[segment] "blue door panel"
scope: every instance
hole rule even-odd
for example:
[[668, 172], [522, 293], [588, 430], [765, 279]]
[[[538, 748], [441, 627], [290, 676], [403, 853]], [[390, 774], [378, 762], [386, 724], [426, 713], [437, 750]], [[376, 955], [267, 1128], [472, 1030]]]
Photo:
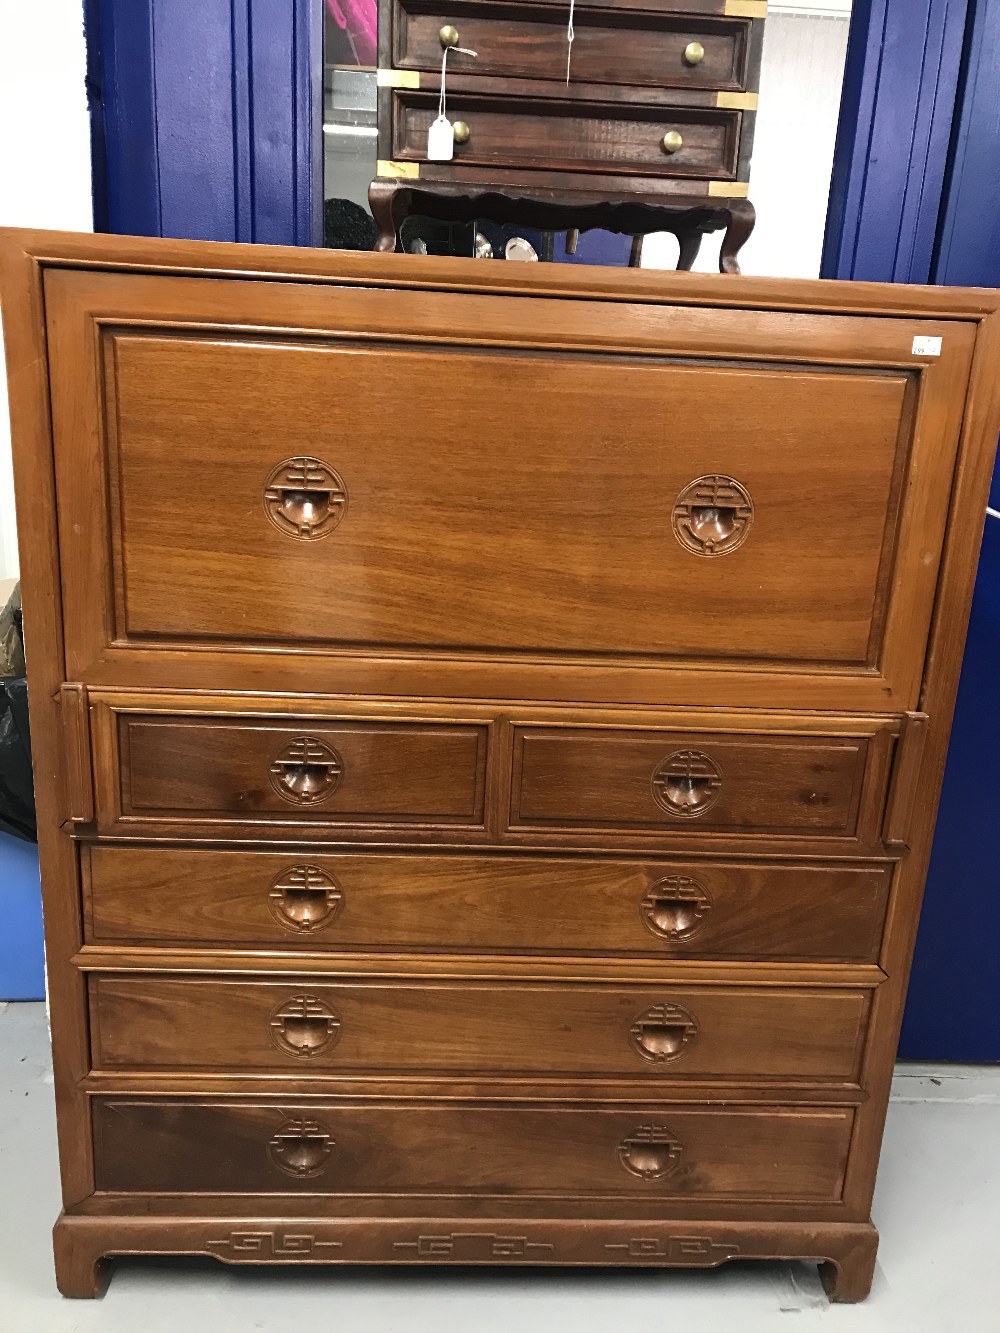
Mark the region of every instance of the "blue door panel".
[[987, 522], [941, 803], [900, 1046], [902, 1059], [977, 1061], [1000, 1059], [1000, 866], [996, 842], [1000, 817], [1000, 787], [997, 780], [996, 757], [1000, 752], [1000, 709], [997, 705], [1000, 652], [1000, 519], [989, 518]]

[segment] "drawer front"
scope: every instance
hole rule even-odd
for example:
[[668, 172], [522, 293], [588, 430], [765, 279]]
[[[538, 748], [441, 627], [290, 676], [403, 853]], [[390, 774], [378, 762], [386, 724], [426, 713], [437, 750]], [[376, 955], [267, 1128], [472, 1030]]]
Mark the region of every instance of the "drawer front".
[[328, 983], [305, 977], [273, 982], [100, 974], [90, 980], [94, 1067], [105, 1070], [158, 1069], [327, 1074], [455, 1071], [500, 1074], [740, 1077], [856, 1081], [859, 1050], [868, 1012], [867, 991], [704, 986], [622, 987], [586, 984]]
[[98, 844], [84, 849], [87, 938], [89, 942], [176, 945], [221, 944], [304, 950], [469, 951], [532, 953], [561, 952], [794, 961], [873, 962], [877, 957], [890, 880], [888, 867], [767, 864], [739, 861], [623, 860], [556, 857], [456, 856], [214, 850], [203, 848], [111, 847]]
[[288, 719], [211, 715], [181, 716], [139, 712], [114, 713], [116, 740], [111, 766], [117, 792], [107, 794], [101, 806], [117, 805], [121, 820], [181, 821], [209, 826], [230, 821], [336, 824], [482, 826], [487, 745], [487, 727], [354, 720], [330, 721], [314, 715]]
[[730, 834], [856, 836], [871, 742], [866, 738], [596, 730], [550, 730], [523, 728], [515, 732], [510, 827], [591, 830], [671, 829]]
[[[741, 90], [747, 87], [751, 24], [746, 20], [708, 19], [679, 14], [623, 13], [619, 10], [589, 10], [579, 5], [575, 11], [571, 71], [572, 82], [679, 88]], [[457, 54], [449, 60], [449, 71], [470, 75], [565, 80], [567, 48], [565, 15], [549, 9], [526, 13], [523, 6], [491, 4], [485, 12], [480, 4], [461, 2], [436, 13], [423, 12], [413, 0], [404, 0], [393, 7], [394, 40], [393, 63], [398, 68], [440, 73], [442, 58], [441, 29], [447, 25], [457, 29], [461, 46], [477, 51], [477, 60]]]
[[[68, 680], [249, 691], [261, 686], [261, 648], [291, 650], [268, 654], [267, 689], [418, 696], [600, 700], [888, 711], [916, 706], [960, 415], [959, 394], [975, 332], [957, 322], [702, 308], [657, 304], [315, 286], [118, 275], [52, 273], [46, 277]], [[943, 337], [940, 357], [914, 357], [914, 336]]]
[[[576, 104], [455, 92], [448, 97], [448, 117], [465, 121], [471, 131], [468, 140], [456, 146], [454, 165], [505, 166], [551, 171], [583, 169], [718, 179], [736, 178], [741, 112], [687, 108], [663, 109], [611, 102], [584, 110]], [[438, 111], [438, 93], [429, 90], [394, 90], [392, 101], [392, 157], [399, 161], [427, 161], [428, 130]]]
[[840, 1198], [854, 1111], [850, 1108], [705, 1109], [677, 1105], [600, 1110], [487, 1105], [347, 1104], [316, 1099], [252, 1104], [232, 1099], [95, 1098], [94, 1125], [96, 1187], [100, 1190], [172, 1192], [292, 1192], [335, 1194], [565, 1194], [736, 1200], [837, 1202]]

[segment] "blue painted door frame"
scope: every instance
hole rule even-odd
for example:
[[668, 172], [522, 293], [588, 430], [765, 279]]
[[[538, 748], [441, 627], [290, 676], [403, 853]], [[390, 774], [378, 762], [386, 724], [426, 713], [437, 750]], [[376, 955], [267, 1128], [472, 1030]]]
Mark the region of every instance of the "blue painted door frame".
[[[1000, 287], [1000, 0], [855, 0], [823, 264], [823, 276]], [[1000, 773], [994, 759], [1000, 739], [1000, 519], [991, 514], [987, 520], [950, 750], [900, 1046], [903, 1058], [978, 1061], [1000, 1061], [1000, 883], [994, 839], [1000, 807]], [[994, 478], [991, 508], [1000, 512], [1000, 472]]]
[[83, 0], [88, 50], [88, 86], [92, 115], [92, 144], [95, 167], [95, 228], [118, 233], [295, 245], [322, 244], [322, 6], [316, 0], [116, 0]]

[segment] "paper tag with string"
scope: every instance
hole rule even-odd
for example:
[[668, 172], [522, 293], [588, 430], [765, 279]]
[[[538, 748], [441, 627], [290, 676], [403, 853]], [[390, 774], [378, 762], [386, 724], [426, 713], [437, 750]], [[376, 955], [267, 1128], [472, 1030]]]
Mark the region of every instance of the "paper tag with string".
[[448, 162], [454, 158], [454, 129], [446, 114], [446, 75], [448, 54], [451, 50], [477, 59], [477, 52], [466, 48], [445, 46], [443, 51], [438, 113], [428, 128], [427, 159], [433, 162]]
[[570, 78], [570, 73], [573, 43], [575, 39], [574, 17], [575, 7], [575, 0], [570, 0], [567, 30], [567, 53], [565, 83], [568, 85]]

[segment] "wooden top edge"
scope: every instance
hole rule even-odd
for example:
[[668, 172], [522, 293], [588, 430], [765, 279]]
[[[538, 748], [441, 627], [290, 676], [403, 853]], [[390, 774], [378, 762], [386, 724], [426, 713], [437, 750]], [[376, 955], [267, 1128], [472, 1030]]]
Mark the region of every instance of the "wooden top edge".
[[506, 294], [647, 303], [719, 305], [809, 311], [979, 320], [1000, 310], [1000, 290], [815, 279], [770, 278], [574, 265], [508, 265], [467, 258], [406, 255], [103, 234], [0, 228], [0, 259], [5, 281], [17, 281], [26, 259], [45, 267], [68, 267], [143, 272], [439, 290], [456, 289], [483, 294]]

